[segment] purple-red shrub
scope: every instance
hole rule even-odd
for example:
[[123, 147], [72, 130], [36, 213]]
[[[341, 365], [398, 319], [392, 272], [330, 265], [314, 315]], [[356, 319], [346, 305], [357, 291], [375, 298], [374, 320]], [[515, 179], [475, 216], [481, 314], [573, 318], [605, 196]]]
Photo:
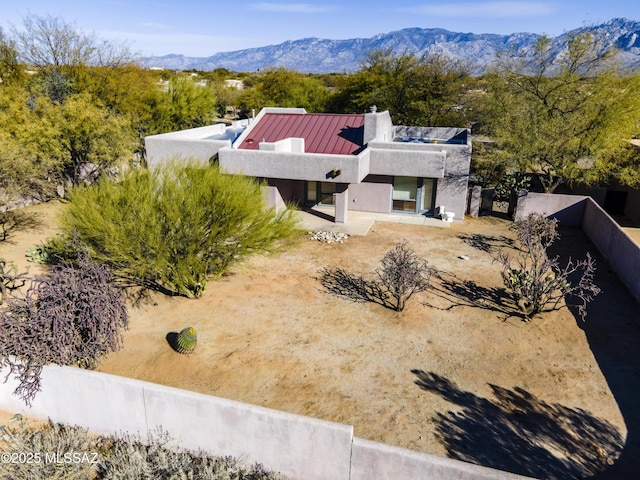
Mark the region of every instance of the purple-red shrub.
[[43, 366], [50, 363], [61, 365], [77, 365], [84, 368], [94, 368], [102, 355], [122, 347], [122, 331], [128, 327], [128, 313], [123, 293], [113, 285], [111, 273], [92, 259], [87, 248], [75, 242], [77, 254], [73, 264], [67, 263], [51, 266], [48, 274], [34, 278], [24, 296], [10, 298], [5, 307], [0, 312], [0, 364], [10, 368], [9, 374], [17, 377], [20, 383], [14, 392], [29, 405], [40, 388], [40, 376]]

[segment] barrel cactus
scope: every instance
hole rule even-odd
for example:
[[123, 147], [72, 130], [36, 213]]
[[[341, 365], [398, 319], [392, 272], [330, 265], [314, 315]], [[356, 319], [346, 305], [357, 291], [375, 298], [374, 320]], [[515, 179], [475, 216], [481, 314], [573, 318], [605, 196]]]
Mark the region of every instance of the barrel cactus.
[[185, 354], [193, 352], [196, 346], [197, 342], [197, 335], [196, 330], [192, 327], [187, 327], [180, 331], [177, 337], [176, 344], [176, 349], [179, 353], [183, 353]]

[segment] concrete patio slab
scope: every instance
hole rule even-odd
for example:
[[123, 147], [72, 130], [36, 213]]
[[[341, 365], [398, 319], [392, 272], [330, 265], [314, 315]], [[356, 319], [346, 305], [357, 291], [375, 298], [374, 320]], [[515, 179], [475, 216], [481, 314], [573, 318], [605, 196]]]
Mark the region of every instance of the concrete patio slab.
[[297, 211], [296, 214], [299, 218], [304, 229], [311, 231], [327, 231], [361, 236], [365, 236], [369, 231], [375, 222], [383, 222], [407, 224], [421, 225], [438, 228], [449, 228], [452, 224], [436, 218], [428, 217], [422, 215], [400, 214], [387, 214], [371, 212], [348, 211], [348, 221], [344, 223], [335, 223], [333, 220], [333, 208], [312, 207], [313, 209]]

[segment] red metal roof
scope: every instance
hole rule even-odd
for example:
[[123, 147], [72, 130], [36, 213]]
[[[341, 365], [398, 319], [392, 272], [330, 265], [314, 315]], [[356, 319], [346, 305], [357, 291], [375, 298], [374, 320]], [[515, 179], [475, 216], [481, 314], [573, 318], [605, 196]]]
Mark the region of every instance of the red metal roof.
[[357, 153], [363, 145], [364, 123], [364, 115], [342, 114], [314, 114], [266, 113], [252, 128], [248, 135], [238, 148], [258, 150], [260, 141], [274, 142], [288, 138], [305, 138], [305, 153], [337, 154], [348, 155]]

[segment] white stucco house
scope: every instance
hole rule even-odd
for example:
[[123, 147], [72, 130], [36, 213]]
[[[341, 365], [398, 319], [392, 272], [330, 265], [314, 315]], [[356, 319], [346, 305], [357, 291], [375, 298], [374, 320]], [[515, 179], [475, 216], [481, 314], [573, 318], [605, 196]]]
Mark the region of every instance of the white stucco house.
[[367, 114], [311, 114], [302, 109], [280, 108], [263, 108], [255, 118], [238, 122], [229, 127], [221, 124], [146, 137], [147, 161], [150, 168], [172, 159], [190, 157], [207, 163], [216, 156], [222, 171], [265, 179], [271, 205], [282, 205], [286, 202], [294, 202], [301, 206], [326, 205], [335, 208], [335, 222], [347, 222], [349, 210], [433, 216], [461, 222], [465, 214], [471, 151], [470, 129], [441, 127], [393, 126], [389, 111], [377, 112], [374, 108]]

